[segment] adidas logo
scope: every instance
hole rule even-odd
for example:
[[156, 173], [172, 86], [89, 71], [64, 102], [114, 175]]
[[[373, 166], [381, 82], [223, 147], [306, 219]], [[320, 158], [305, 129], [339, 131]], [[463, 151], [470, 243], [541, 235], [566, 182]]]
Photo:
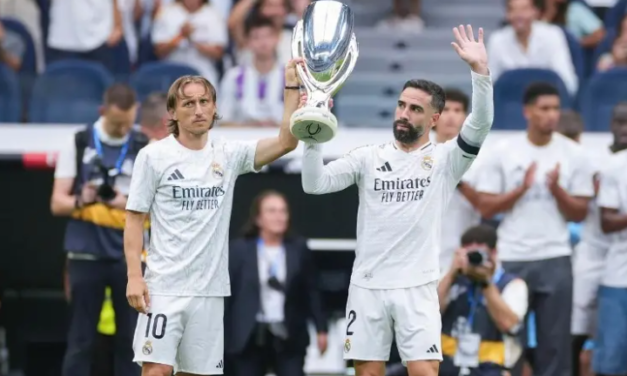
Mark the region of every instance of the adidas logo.
[[218, 364], [216, 366], [217, 369], [223, 369], [223, 360], [220, 360]]
[[168, 178], [167, 180], [169, 181], [176, 180], [184, 179], [184, 177], [178, 169], [176, 169]]
[[431, 348], [430, 347], [428, 351], [427, 349], [427, 353], [439, 353], [439, 351], [436, 345], [432, 345]]
[[384, 165], [378, 168], [375, 169], [378, 171], [387, 172], [391, 172], [392, 170], [391, 166], [390, 166], [389, 162], [386, 162]]

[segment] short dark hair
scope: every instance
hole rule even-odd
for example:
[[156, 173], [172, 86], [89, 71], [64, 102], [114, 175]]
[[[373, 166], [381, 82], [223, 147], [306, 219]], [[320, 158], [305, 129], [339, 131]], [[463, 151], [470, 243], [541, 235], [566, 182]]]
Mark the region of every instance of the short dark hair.
[[142, 125], [153, 126], [160, 124], [165, 113], [167, 113], [167, 99], [168, 101], [167, 93], [163, 92], [154, 92], [145, 98], [141, 105], [140, 112], [140, 121]]
[[613, 107], [612, 112], [612, 117], [613, 119], [617, 117], [619, 111], [621, 111], [627, 108], [627, 101], [623, 101], [618, 103]]
[[461, 238], [461, 245], [464, 247], [474, 243], [479, 244], [483, 244], [487, 245], [491, 249], [495, 249], [497, 242], [497, 233], [495, 228], [488, 225], [483, 224], [471, 227], [464, 232]]
[[253, 31], [251, 30], [267, 27], [274, 29], [275, 25], [271, 19], [259, 15], [255, 15], [248, 20], [245, 24], [245, 35], [248, 35]]
[[438, 113], [442, 113], [445, 105], [445, 93], [441, 86], [431, 81], [420, 79], [411, 79], [405, 83], [403, 87], [403, 91], [408, 88], [412, 88], [421, 90], [432, 96], [431, 105]]
[[106, 90], [103, 97], [103, 101], [105, 106], [115, 106], [124, 111], [131, 109], [137, 103], [137, 99], [135, 91], [129, 85], [121, 83], [115, 83]]
[[467, 94], [460, 90], [455, 88], [447, 88], [443, 91], [445, 91], [445, 101], [450, 101], [454, 102], [461, 103], [465, 112], [468, 112], [470, 100]]
[[533, 104], [539, 97], [544, 96], [560, 96], [559, 91], [556, 86], [550, 83], [546, 82], [532, 82], [526, 89], [523, 95], [523, 104], [526, 105]]
[[580, 115], [576, 112], [572, 110], [563, 110], [560, 115], [560, 118], [558, 124], [558, 132], [563, 135], [573, 140], [577, 140], [583, 131], [584, 127], [583, 121]]

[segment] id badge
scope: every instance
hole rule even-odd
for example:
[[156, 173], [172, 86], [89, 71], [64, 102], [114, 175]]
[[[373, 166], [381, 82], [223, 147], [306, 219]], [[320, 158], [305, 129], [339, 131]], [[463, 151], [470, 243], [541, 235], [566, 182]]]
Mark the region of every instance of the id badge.
[[468, 367], [473, 368], [479, 366], [479, 351], [481, 340], [480, 335], [473, 333], [466, 333], [459, 336], [457, 342], [457, 349], [454, 358], [454, 364], [458, 367]]

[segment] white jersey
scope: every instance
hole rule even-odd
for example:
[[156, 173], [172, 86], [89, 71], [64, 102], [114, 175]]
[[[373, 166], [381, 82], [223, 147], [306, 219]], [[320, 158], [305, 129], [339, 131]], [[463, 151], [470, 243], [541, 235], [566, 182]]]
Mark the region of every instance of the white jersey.
[[590, 198], [594, 196], [593, 175], [587, 159], [580, 145], [560, 134], [554, 133], [549, 144], [541, 147], [532, 144], [528, 139], [526, 134], [508, 138], [495, 146], [482, 165], [477, 190], [481, 192], [498, 195], [512, 191], [522, 185], [526, 171], [533, 162], [538, 163], [533, 185], [516, 203], [510, 211], [504, 213], [504, 217], [498, 228], [498, 248], [499, 258], [503, 261], [533, 261], [571, 255], [570, 234], [567, 221], [559, 210], [556, 200], [550, 192], [546, 182], [547, 174], [559, 164], [559, 185], [571, 195]]
[[443, 144], [435, 145], [431, 142], [410, 153], [399, 150], [394, 142], [360, 147], [325, 166], [322, 160], [321, 145], [306, 144], [303, 162], [302, 180], [305, 193], [320, 194], [341, 191], [354, 183], [358, 186], [360, 200], [357, 222], [357, 239], [356, 256], [351, 281], [354, 285], [369, 289], [392, 289], [419, 286], [439, 279], [439, 261], [442, 219], [452, 195], [462, 176], [474, 160], [481, 144], [489, 132], [493, 117], [492, 86], [490, 77], [473, 73], [473, 111], [466, 120], [459, 137]]
[[162, 140], [152, 143], [141, 150], [136, 158], [127, 206], [127, 210], [145, 213], [150, 213], [151, 229], [150, 245], [147, 258], [145, 278], [150, 293], [154, 295], [199, 296], [229, 296], [231, 291], [228, 270], [228, 235], [235, 181], [239, 175], [254, 171], [254, 159], [257, 141], [247, 142], [210, 140], [203, 150], [190, 150], [181, 145], [172, 135]]
[[[621, 151], [612, 156], [610, 166], [602, 175], [598, 197], [598, 203], [599, 207], [604, 208], [613, 209], [624, 215], [627, 214], [627, 171], [627, 151]], [[611, 243], [605, 263], [605, 267], [603, 272], [602, 285], [611, 287], [622, 288], [627, 288], [627, 228], [610, 234]]]

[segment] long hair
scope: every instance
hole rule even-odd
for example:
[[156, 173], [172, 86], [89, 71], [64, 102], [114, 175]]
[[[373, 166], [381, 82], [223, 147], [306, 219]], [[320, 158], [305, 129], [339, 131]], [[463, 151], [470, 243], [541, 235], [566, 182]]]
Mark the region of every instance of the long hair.
[[291, 236], [291, 219], [289, 203], [285, 195], [277, 190], [269, 189], [261, 192], [254, 198], [250, 209], [249, 216], [241, 231], [241, 235], [245, 238], [254, 238], [258, 237], [260, 233], [260, 229], [257, 224], [257, 220], [260, 214], [263, 201], [268, 197], [275, 196], [282, 198], [286, 205], [288, 213], [288, 222], [286, 231], [283, 238], [287, 238]]
[[[201, 76], [186, 75], [179, 78], [170, 86], [167, 96], [167, 109], [170, 114], [173, 114], [176, 109], [179, 99], [186, 97], [183, 92], [184, 88], [187, 84], [194, 83], [203, 85], [211, 97], [215, 105], [217, 106], [217, 96], [215, 87], [205, 78]], [[178, 121], [171, 116], [167, 125], [169, 133], [178, 136], [180, 132]], [[210, 128], [211, 129], [215, 123], [220, 117], [216, 111], [212, 124]]]

